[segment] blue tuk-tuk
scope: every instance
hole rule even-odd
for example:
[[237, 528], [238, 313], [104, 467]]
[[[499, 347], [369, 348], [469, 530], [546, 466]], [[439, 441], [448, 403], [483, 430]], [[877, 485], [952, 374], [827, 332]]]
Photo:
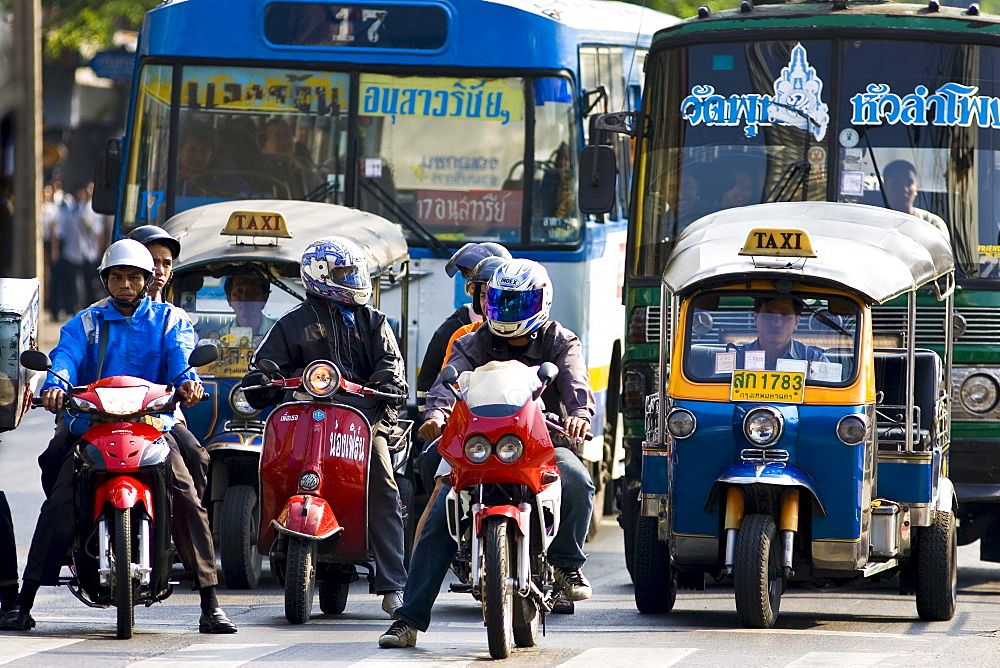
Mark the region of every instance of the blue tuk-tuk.
[[[663, 613], [673, 609], [677, 589], [704, 590], [707, 576], [733, 582], [738, 618], [745, 627], [768, 628], [774, 624], [787, 582], [844, 583], [861, 578], [899, 576], [901, 593], [915, 594], [918, 616], [925, 620], [948, 620], [954, 615], [957, 573], [954, 489], [947, 476], [950, 435], [949, 385], [952, 351], [951, 336], [940, 351], [914, 348], [917, 328], [943, 327], [952, 332], [954, 265], [948, 238], [931, 224], [908, 214], [864, 205], [800, 202], [765, 204], [722, 211], [696, 221], [680, 235], [663, 271], [664, 312], [671, 317], [662, 337], [659, 393], [646, 398], [647, 434], [643, 449], [641, 508], [635, 547], [635, 600], [640, 613]], [[873, 337], [871, 309], [902, 295], [908, 297], [909, 315], [897, 335]], [[916, 311], [916, 291], [933, 292], [945, 308]]]

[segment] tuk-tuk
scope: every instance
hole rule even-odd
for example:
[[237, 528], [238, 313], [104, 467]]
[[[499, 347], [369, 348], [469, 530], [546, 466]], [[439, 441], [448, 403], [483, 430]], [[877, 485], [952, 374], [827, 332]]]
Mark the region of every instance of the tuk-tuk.
[[[219, 360], [198, 370], [211, 400], [185, 409], [188, 425], [211, 454], [207, 502], [225, 582], [229, 588], [254, 588], [259, 581], [262, 557], [258, 550], [259, 500], [259, 465], [267, 412], [251, 408], [238, 385], [248, 370], [250, 356], [275, 321], [305, 298], [298, 264], [307, 245], [321, 237], [335, 235], [352, 239], [366, 252], [373, 285], [372, 305], [387, 313], [401, 340], [401, 351], [405, 351], [408, 268], [408, 247], [399, 226], [371, 213], [332, 204], [285, 200], [253, 200], [216, 203], [185, 211], [166, 221], [163, 227], [181, 241], [182, 253], [174, 267], [174, 277], [168, 288], [170, 301], [186, 310], [201, 341], [220, 346]], [[401, 421], [393, 449], [393, 462], [403, 504], [413, 507], [412, 471], [409, 463], [410, 421]], [[412, 535], [412, 518], [406, 533]]]
[[[720, 581], [732, 577], [738, 619], [749, 628], [773, 627], [787, 582], [841, 584], [862, 578], [899, 576], [901, 594], [916, 594], [917, 613], [922, 620], [949, 620], [954, 614], [957, 575], [954, 489], [947, 476], [950, 435], [949, 385], [952, 351], [951, 336], [941, 351], [914, 348], [916, 328], [943, 327], [952, 332], [954, 269], [949, 240], [931, 224], [908, 214], [862, 205], [796, 201], [723, 210], [694, 222], [680, 235], [663, 271], [664, 312], [671, 317], [662, 337], [659, 393], [646, 398], [647, 435], [643, 448], [641, 509], [635, 545], [635, 600], [640, 613], [665, 613], [673, 608], [677, 589], [705, 590], [706, 574]], [[907, 295], [910, 314], [898, 335], [873, 337], [872, 311], [888, 300]], [[916, 311], [916, 291], [929, 290], [946, 306], [931, 313]]]

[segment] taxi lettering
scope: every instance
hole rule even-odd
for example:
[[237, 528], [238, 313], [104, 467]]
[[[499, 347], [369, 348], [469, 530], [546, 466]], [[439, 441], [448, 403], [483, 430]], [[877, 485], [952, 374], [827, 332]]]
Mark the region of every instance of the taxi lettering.
[[220, 234], [227, 235], [237, 235], [291, 238], [291, 234], [288, 230], [284, 216], [278, 212], [256, 211], [233, 211], [229, 216], [226, 225]]
[[749, 232], [740, 255], [803, 257], [816, 257], [809, 235], [803, 230], [795, 229], [781, 229], [757, 228]]

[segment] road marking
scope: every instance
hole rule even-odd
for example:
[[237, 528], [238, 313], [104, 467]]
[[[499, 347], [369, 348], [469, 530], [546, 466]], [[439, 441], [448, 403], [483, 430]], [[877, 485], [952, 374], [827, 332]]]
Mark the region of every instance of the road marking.
[[61, 648], [75, 643], [82, 642], [82, 639], [49, 638], [35, 638], [12, 636], [4, 634], [2, 643], [0, 643], [0, 665], [39, 653]]
[[615, 665], [628, 666], [632, 668], [639, 668], [647, 666], [652, 668], [670, 666], [675, 664], [698, 650], [693, 648], [594, 648], [587, 650], [559, 665], [563, 667], [580, 668], [591, 666], [598, 666], [603, 668]]
[[149, 666], [157, 668], [180, 668], [197, 664], [199, 668], [234, 668], [276, 652], [293, 647], [293, 645], [273, 644], [234, 644], [206, 643], [193, 645], [182, 649], [128, 664], [131, 668]]
[[685, 629], [691, 631], [729, 633], [779, 634], [808, 635], [823, 635], [841, 637], [861, 637], [875, 639], [906, 639], [912, 641], [933, 641], [938, 639], [932, 636], [922, 636], [914, 634], [897, 634], [839, 631], [816, 629], [740, 629]]
[[786, 668], [799, 667], [823, 667], [840, 668], [849, 666], [853, 668], [868, 668], [898, 655], [894, 654], [885, 654], [854, 652], [809, 652], [792, 663], [786, 664]]

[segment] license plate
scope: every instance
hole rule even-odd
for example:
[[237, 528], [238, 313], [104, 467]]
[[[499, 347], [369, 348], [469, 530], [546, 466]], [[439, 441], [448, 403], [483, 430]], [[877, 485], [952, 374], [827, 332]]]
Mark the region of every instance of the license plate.
[[740, 402], [749, 401], [761, 401], [783, 403], [802, 403], [804, 396], [805, 374], [800, 372], [754, 371], [738, 370], [733, 372], [731, 388], [731, 400]]

